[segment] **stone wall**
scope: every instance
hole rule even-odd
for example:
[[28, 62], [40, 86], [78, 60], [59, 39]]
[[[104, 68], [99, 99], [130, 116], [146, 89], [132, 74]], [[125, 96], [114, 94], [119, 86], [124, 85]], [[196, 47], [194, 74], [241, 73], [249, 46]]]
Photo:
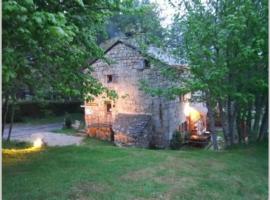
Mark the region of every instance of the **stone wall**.
[[112, 127], [112, 129], [114, 133], [114, 141], [116, 145], [121, 146], [133, 146], [142, 147], [146, 148], [149, 147], [152, 137], [153, 131], [152, 133], [151, 115], [147, 114], [124, 114], [120, 113], [122, 114], [118, 114], [116, 118]]
[[[151, 122], [147, 128], [152, 130], [151, 131], [147, 130], [148, 134], [151, 134], [152, 142], [158, 147], [167, 147], [173, 133], [178, 127], [183, 114], [181, 104], [179, 99], [173, 100], [169, 100], [164, 97], [150, 96], [139, 89], [140, 85], [140, 80], [146, 79], [153, 87], [160, 86], [164, 86], [170, 84], [165, 78], [161, 76], [153, 66], [146, 66], [144, 62], [145, 58], [137, 51], [122, 43], [119, 43], [106, 53], [106, 57], [113, 62], [109, 64], [102, 60], [98, 60], [93, 64], [94, 72], [93, 74], [103, 85], [116, 91], [119, 97], [115, 102], [111, 101], [104, 96], [106, 95], [101, 95], [94, 100], [94, 102], [84, 104], [92, 110], [92, 115], [86, 115], [86, 122], [89, 128], [96, 123], [103, 124], [113, 124], [117, 115], [122, 113], [137, 114], [151, 114]], [[120, 132], [115, 135], [115, 137], [133, 144], [132, 138], [124, 137], [126, 133]], [[110, 114], [109, 115], [106, 109], [106, 103], [110, 102], [112, 106]], [[112, 75], [113, 80], [108, 83], [108, 75]], [[88, 131], [91, 136], [90, 129]], [[95, 137], [99, 137], [97, 133]], [[140, 146], [138, 143], [136, 146]]]
[[111, 141], [113, 136], [112, 134], [113, 134], [111, 129], [112, 128], [108, 127], [103, 126], [105, 127], [99, 126], [101, 127], [95, 127], [91, 126], [89, 127], [88, 127], [86, 131], [87, 135], [89, 135], [91, 137], [95, 137], [100, 139], [105, 140]]

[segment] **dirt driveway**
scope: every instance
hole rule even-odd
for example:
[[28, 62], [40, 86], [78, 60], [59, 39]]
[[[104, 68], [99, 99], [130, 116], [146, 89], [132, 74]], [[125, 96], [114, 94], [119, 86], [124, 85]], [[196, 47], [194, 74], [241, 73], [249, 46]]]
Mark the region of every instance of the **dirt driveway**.
[[[83, 137], [76, 136], [72, 136], [51, 132], [56, 129], [60, 129], [63, 125], [60, 123], [53, 123], [55, 124], [34, 125], [14, 125], [11, 135], [11, 140], [25, 141], [29, 142], [33, 142], [37, 139], [39, 138], [43, 140], [48, 146], [59, 146], [74, 145], [78, 145], [82, 142], [83, 138]], [[3, 138], [7, 138], [8, 132], [8, 128], [6, 128], [4, 134]]]

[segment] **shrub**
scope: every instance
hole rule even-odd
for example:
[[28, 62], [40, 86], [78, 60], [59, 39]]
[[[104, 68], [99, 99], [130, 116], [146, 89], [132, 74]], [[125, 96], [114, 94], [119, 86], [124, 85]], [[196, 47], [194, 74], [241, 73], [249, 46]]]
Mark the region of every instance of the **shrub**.
[[148, 148], [151, 149], [156, 150], [160, 149], [164, 149], [165, 147], [162, 146], [162, 136], [159, 134], [156, 134], [152, 135], [150, 139]]
[[18, 141], [9, 141], [3, 140], [2, 145], [3, 148], [8, 149], [20, 149], [32, 147], [32, 144], [30, 142]]
[[72, 123], [72, 119], [70, 114], [66, 113], [65, 116], [64, 124], [65, 128], [70, 129], [71, 129]]
[[176, 149], [180, 149], [182, 145], [183, 141], [181, 135], [182, 134], [178, 131], [175, 131], [173, 134], [172, 139], [170, 141], [170, 148], [176, 150]]
[[[62, 116], [66, 113], [64, 112], [73, 113], [84, 113], [84, 110], [79, 106], [83, 103], [81, 102], [74, 101], [70, 102], [52, 101], [45, 101], [47, 102], [39, 101], [40, 102], [34, 101], [19, 101], [16, 105], [15, 115], [14, 118], [14, 122], [23, 122], [24, 120], [40, 118], [48, 117], [53, 116]], [[10, 108], [8, 114], [7, 119], [7, 123], [11, 122], [10, 121], [10, 113], [11, 115]]]

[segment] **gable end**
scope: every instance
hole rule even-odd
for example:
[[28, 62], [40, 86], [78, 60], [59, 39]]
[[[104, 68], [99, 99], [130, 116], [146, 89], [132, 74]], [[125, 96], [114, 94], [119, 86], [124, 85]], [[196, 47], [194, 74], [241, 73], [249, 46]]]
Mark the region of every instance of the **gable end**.
[[[142, 52], [137, 48], [134, 46], [119, 40], [114, 43], [104, 51], [104, 55], [106, 54], [112, 49], [116, 46], [121, 43], [122, 44], [123, 44], [128, 47], [140, 53]], [[95, 59], [89, 62], [89, 65], [91, 65], [95, 63], [96, 61], [100, 59], [101, 58], [96, 58], [98, 59]]]

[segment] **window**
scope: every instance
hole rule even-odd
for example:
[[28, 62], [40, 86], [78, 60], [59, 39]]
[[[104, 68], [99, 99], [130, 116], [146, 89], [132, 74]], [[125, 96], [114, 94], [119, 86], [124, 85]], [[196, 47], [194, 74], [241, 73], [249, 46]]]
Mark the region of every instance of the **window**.
[[144, 60], [144, 62], [145, 68], [149, 68], [150, 66], [150, 62], [148, 60]]
[[113, 76], [111, 75], [107, 75], [107, 83], [112, 83], [113, 79]]
[[107, 113], [111, 113], [112, 106], [111, 103], [106, 103], [106, 107]]

